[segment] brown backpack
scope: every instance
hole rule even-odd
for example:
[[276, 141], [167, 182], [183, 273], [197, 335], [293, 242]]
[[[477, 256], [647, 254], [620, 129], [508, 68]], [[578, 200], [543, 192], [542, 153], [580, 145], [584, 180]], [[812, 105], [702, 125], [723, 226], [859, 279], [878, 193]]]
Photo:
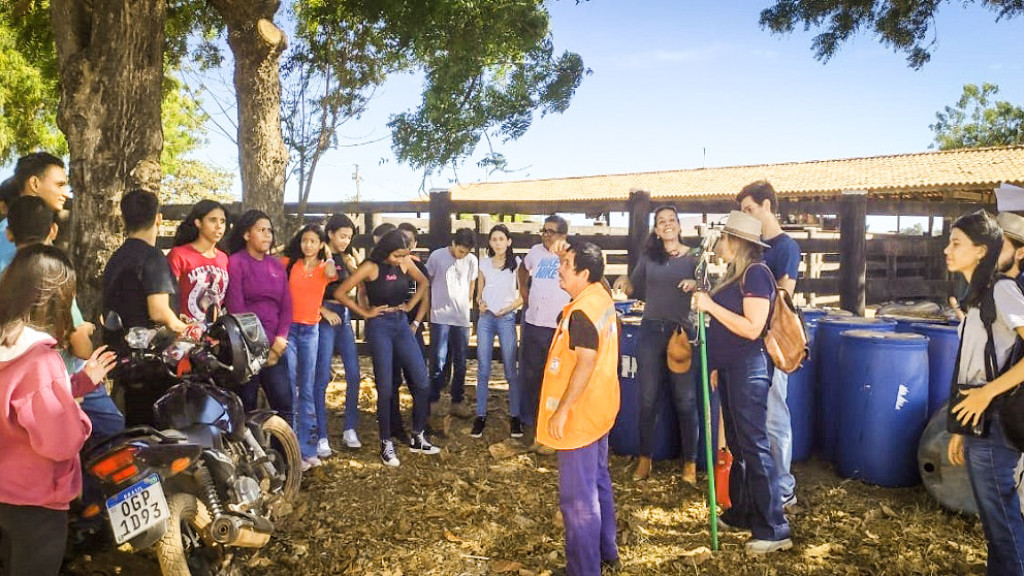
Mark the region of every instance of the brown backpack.
[[[779, 288], [776, 282], [776, 296], [770, 307], [770, 312], [763, 334], [764, 345], [775, 366], [786, 373], [791, 373], [798, 369], [809, 356], [808, 340], [804, 324], [800, 314], [793, 303], [792, 298], [786, 290]], [[770, 270], [764, 263], [757, 263], [768, 270], [771, 275]]]

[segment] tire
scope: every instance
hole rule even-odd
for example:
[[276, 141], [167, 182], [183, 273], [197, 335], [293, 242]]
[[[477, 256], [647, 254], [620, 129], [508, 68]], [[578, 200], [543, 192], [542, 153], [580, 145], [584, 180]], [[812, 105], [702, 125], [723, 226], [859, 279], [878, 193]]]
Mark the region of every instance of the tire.
[[284, 459], [284, 463], [287, 467], [285, 484], [278, 495], [287, 502], [293, 503], [298, 495], [301, 484], [301, 454], [296, 434], [284, 419], [276, 415], [268, 418], [261, 424], [261, 428], [267, 439], [269, 449], [276, 450]]
[[154, 549], [161, 568], [162, 576], [192, 576], [187, 560], [182, 537], [182, 524], [194, 519], [198, 510], [198, 505], [195, 497], [186, 493], [175, 493], [168, 496], [167, 500], [170, 516], [167, 522], [167, 529], [163, 537], [155, 544]]

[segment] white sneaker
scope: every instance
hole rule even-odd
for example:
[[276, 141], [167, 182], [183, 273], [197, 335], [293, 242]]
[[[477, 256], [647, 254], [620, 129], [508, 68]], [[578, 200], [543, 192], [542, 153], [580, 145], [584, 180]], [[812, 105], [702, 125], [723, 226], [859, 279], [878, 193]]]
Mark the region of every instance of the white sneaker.
[[312, 468], [319, 467], [323, 465], [322, 461], [316, 456], [311, 456], [313, 457], [303, 458], [301, 466], [303, 472], [305, 472]]
[[381, 442], [381, 451], [380, 453], [382, 461], [386, 466], [394, 467], [398, 467], [400, 463], [395, 451], [393, 443], [391, 440], [385, 440]]
[[347, 448], [356, 449], [361, 448], [362, 446], [355, 429], [348, 429], [343, 432], [343, 442]]
[[317, 456], [322, 459], [330, 457], [332, 454], [332, 450], [330, 446], [327, 438], [319, 438], [317, 446]]
[[787, 550], [791, 549], [793, 545], [791, 539], [788, 538], [783, 540], [773, 541], [753, 539], [749, 540], [745, 543], [745, 548], [748, 553], [762, 555], [781, 550]]

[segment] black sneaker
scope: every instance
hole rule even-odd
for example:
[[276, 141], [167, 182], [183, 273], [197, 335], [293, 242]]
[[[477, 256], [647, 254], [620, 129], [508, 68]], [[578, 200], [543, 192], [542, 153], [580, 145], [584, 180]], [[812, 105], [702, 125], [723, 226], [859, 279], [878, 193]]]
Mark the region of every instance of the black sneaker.
[[474, 421], [470, 435], [471, 437], [475, 438], [479, 438], [482, 436], [486, 423], [486, 417], [482, 416], [477, 416]]
[[400, 462], [396, 455], [392, 440], [385, 440], [381, 442], [381, 451], [380, 453], [382, 462], [387, 466], [394, 467], [399, 467]]
[[431, 455], [438, 454], [441, 450], [428, 442], [423, 432], [418, 433], [414, 434], [410, 442], [410, 448], [411, 452]]
[[519, 417], [511, 417], [510, 422], [511, 438], [520, 438], [524, 436], [523, 424]]

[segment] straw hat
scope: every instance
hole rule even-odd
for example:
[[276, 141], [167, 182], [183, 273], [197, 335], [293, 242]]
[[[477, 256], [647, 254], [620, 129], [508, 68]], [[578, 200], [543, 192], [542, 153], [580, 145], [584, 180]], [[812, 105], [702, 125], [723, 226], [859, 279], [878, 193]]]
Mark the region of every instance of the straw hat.
[[759, 220], [747, 214], [740, 211], [733, 210], [730, 213], [723, 228], [723, 232], [759, 245], [766, 248], [771, 247], [761, 240], [761, 236], [762, 226]]
[[1005, 235], [1020, 243], [1024, 243], [1024, 217], [1008, 212], [1001, 212], [996, 217], [997, 223], [1003, 231]]
[[670, 371], [679, 374], [687, 372], [691, 368], [692, 354], [691, 345], [686, 332], [682, 328], [677, 328], [669, 339], [666, 349], [667, 364]]

